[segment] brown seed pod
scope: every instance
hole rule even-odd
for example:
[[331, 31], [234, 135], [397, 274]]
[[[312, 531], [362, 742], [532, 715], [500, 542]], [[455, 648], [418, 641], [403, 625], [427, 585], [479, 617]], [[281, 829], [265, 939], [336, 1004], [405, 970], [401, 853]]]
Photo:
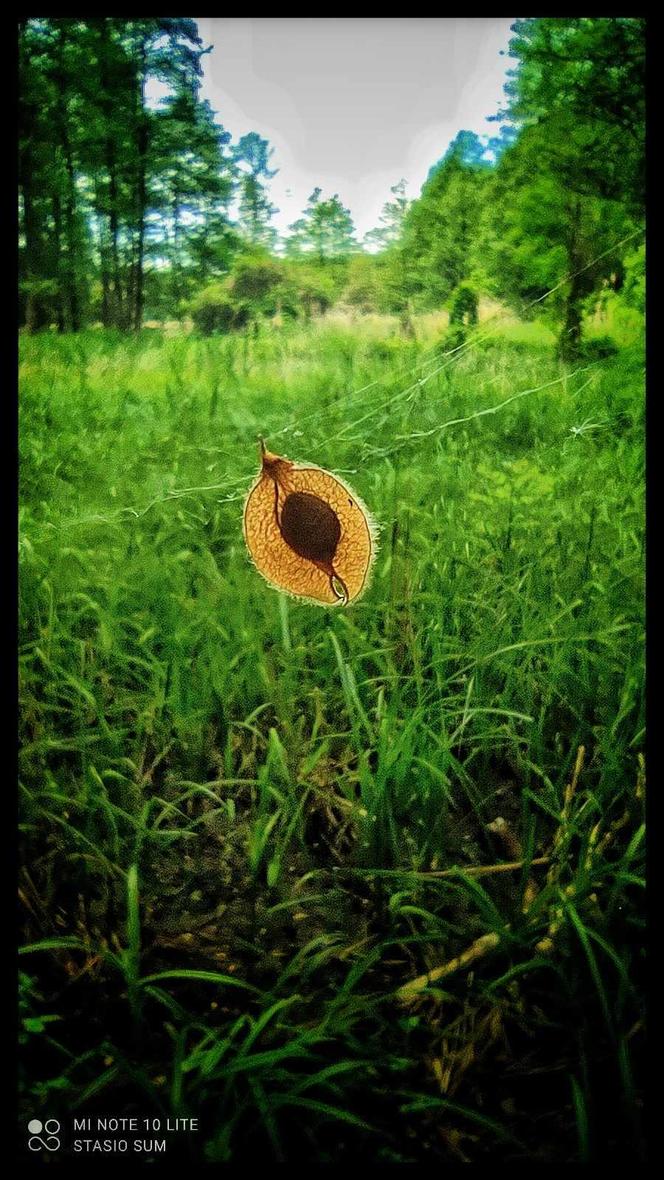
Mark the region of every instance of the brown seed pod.
[[376, 528], [368, 511], [353, 491], [339, 478], [316, 466], [299, 464], [269, 452], [261, 441], [261, 470], [247, 497], [243, 520], [244, 537], [251, 557], [258, 570], [272, 586], [313, 603], [332, 606], [349, 604], [357, 599], [366, 588], [376, 549]]

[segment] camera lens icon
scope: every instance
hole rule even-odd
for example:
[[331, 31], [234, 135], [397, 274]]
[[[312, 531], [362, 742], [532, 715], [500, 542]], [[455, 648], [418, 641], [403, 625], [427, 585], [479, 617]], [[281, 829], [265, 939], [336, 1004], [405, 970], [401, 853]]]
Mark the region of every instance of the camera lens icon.
[[54, 1119], [49, 1119], [44, 1122], [36, 1118], [30, 1120], [27, 1127], [29, 1133], [28, 1146], [29, 1150], [36, 1151], [43, 1149], [50, 1151], [57, 1151], [60, 1146], [60, 1140], [58, 1136], [60, 1131], [60, 1123]]

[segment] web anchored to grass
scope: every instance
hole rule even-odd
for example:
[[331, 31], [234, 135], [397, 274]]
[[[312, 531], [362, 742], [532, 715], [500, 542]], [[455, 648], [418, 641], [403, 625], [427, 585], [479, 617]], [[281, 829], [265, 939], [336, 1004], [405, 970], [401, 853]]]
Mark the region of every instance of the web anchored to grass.
[[[396, 435], [393, 446], [381, 447], [367, 441], [379, 415], [384, 415], [382, 425], [398, 407], [415, 406], [417, 396], [429, 382], [476, 347], [492, 333], [488, 333], [443, 354], [444, 360], [395, 394], [371, 407], [357, 418], [333, 432], [325, 432], [325, 441], [328, 446], [338, 442], [360, 447], [359, 460], [365, 461], [371, 458], [389, 458], [413, 443], [438, 436], [454, 426], [465, 425], [484, 417], [495, 415], [514, 402], [572, 381], [579, 375], [597, 370], [602, 362], [596, 361], [537, 385], [521, 390], [497, 403], [482, 408], [470, 414], [449, 419], [426, 429]], [[124, 506], [107, 513], [71, 518], [57, 524], [48, 521], [45, 527], [57, 530], [92, 524], [111, 524], [122, 519], [143, 517], [160, 504], [210, 493], [226, 493], [216, 498], [219, 504], [231, 503], [243, 500], [256, 470], [255, 462], [243, 475], [222, 482], [170, 489], [141, 506]], [[347, 410], [356, 400], [359, 394], [384, 382], [384, 377], [371, 383], [332, 408], [323, 408], [268, 434], [271, 441], [288, 435], [297, 440], [305, 434], [301, 426], [314, 422], [319, 429], [327, 417], [343, 408]], [[579, 436], [607, 423], [587, 424], [579, 428], [571, 427], [569, 433]], [[217, 458], [236, 456], [238, 451], [211, 448]], [[335, 466], [330, 468], [337, 475], [356, 474], [357, 468], [340, 468]], [[590, 378], [574, 391], [577, 395], [590, 385]], [[430, 359], [424, 362], [418, 361], [409, 372], [431, 363]]]
[[[397, 410], [409, 410], [414, 417], [422, 408], [418, 396], [430, 382], [466, 357], [498, 332], [508, 311], [501, 309], [484, 322], [489, 326], [463, 343], [441, 352], [440, 342], [426, 349], [413, 364], [401, 371], [407, 382], [388, 397], [367, 405], [366, 394], [394, 380], [394, 369], [387, 363], [383, 374], [346, 395], [273, 429], [265, 425], [265, 436], [272, 447], [278, 449], [280, 440], [292, 439], [294, 444], [305, 437], [308, 427], [317, 437], [323, 436], [327, 450], [333, 452], [335, 444], [354, 448], [359, 462], [391, 458], [411, 445], [441, 436], [445, 431], [498, 413], [517, 401], [574, 381], [580, 375], [597, 370], [602, 362], [596, 361], [516, 392], [498, 402], [430, 426], [393, 435], [393, 442], [385, 446], [378, 445], [371, 439], [393, 419]], [[250, 439], [246, 439], [247, 464], [242, 474], [219, 482], [173, 488], [153, 497], [144, 505], [127, 505], [110, 511], [69, 518], [58, 523], [48, 521], [43, 527], [56, 531], [97, 524], [109, 525], [127, 519], [144, 517], [159, 505], [188, 498], [215, 495], [218, 504], [234, 503], [243, 500], [256, 470]], [[639, 230], [628, 235], [574, 273], [566, 276], [546, 292], [524, 305], [523, 313], [546, 300], [573, 278], [589, 269], [608, 255], [643, 232]], [[213, 454], [217, 460], [238, 458], [238, 447], [210, 448], [201, 440], [201, 452]], [[570, 427], [568, 433], [577, 437], [602, 424], [589, 424], [587, 419], [582, 427]], [[357, 467], [342, 468], [330, 463], [329, 469], [339, 475], [354, 475]], [[310, 459], [315, 441], [306, 443], [307, 454], [300, 457]], [[589, 378], [574, 391], [578, 395], [591, 383]], [[345, 421], [334, 428], [332, 420], [344, 415]], [[348, 421], [349, 413], [358, 407], [362, 412]]]
[[[397, 435], [394, 445], [380, 448], [367, 442], [365, 434], [349, 437], [346, 432], [364, 425], [383, 410], [390, 412], [399, 403], [409, 400], [433, 378], [445, 369], [447, 365], [440, 365], [396, 395], [368, 411], [352, 423], [341, 428], [337, 433], [329, 435], [326, 440], [329, 444], [339, 441], [362, 444], [361, 459], [390, 457], [414, 442], [442, 434], [445, 430], [495, 414], [516, 401], [573, 380], [579, 375], [597, 368], [602, 363], [597, 361], [538, 385], [522, 390], [498, 403], [478, 410], [468, 415], [447, 420], [427, 430], [416, 430], [404, 435]], [[106, 513], [68, 519], [58, 524], [48, 521], [45, 527], [59, 530], [79, 526], [95, 524], [111, 524], [122, 519], [144, 517], [156, 506], [168, 502], [215, 492], [227, 493], [216, 500], [220, 504], [236, 502], [244, 499], [250, 482], [256, 471], [256, 463], [245, 475], [219, 483], [171, 489], [142, 506], [125, 506]], [[357, 468], [336, 468], [332, 471], [337, 475], [356, 474]], [[285, 434], [288, 427], [272, 433], [271, 438]], [[576, 389], [577, 394], [590, 384], [590, 379]], [[324, 415], [311, 415], [319, 421]]]

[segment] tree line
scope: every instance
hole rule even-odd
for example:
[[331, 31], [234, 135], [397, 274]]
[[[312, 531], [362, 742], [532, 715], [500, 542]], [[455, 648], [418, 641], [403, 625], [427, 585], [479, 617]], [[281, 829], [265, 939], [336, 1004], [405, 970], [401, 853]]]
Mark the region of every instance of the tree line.
[[[496, 135], [486, 139], [462, 130], [430, 172], [417, 200], [407, 200], [405, 179], [396, 182], [376, 228], [359, 244], [352, 219], [338, 193], [326, 198], [318, 187], [282, 242], [276, 233], [269, 185], [275, 174], [269, 142], [253, 132], [234, 143], [200, 93], [204, 47], [193, 20], [177, 18], [105, 18], [30, 18], [20, 23], [19, 261], [21, 321], [30, 332], [55, 323], [60, 331], [78, 331], [94, 320], [113, 328], [138, 330], [151, 310], [172, 318], [195, 312], [211, 331], [244, 326], [257, 302], [261, 314], [312, 312], [340, 299], [366, 310], [401, 312], [444, 305], [462, 289], [489, 292], [524, 312], [569, 274], [551, 302], [560, 324], [561, 348], [571, 354], [579, 347], [584, 307], [606, 285], [642, 290], [643, 250], [639, 235], [644, 216], [645, 22], [641, 17], [532, 18], [515, 21], [510, 50], [517, 64], [509, 73]], [[213, 304], [224, 313], [208, 314]]]

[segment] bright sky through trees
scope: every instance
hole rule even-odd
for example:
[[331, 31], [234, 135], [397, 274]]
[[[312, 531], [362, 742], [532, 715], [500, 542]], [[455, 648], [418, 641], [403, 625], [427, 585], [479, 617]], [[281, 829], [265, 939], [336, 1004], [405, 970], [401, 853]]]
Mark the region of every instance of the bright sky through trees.
[[485, 121], [501, 107], [506, 72], [514, 63], [500, 52], [507, 49], [513, 17], [439, 18], [202, 18], [196, 18], [201, 38], [214, 48], [202, 61], [204, 72], [201, 96], [207, 98], [234, 139], [255, 130], [275, 147], [273, 166], [280, 170], [270, 185], [271, 198], [280, 210], [273, 222], [281, 233], [298, 217], [314, 187], [320, 186], [327, 197], [337, 192], [351, 212], [359, 238], [376, 226], [383, 204], [390, 199], [390, 186], [405, 176], [410, 197], [417, 196], [432, 164], [441, 157], [460, 128], [484, 135], [497, 133], [496, 125]]

